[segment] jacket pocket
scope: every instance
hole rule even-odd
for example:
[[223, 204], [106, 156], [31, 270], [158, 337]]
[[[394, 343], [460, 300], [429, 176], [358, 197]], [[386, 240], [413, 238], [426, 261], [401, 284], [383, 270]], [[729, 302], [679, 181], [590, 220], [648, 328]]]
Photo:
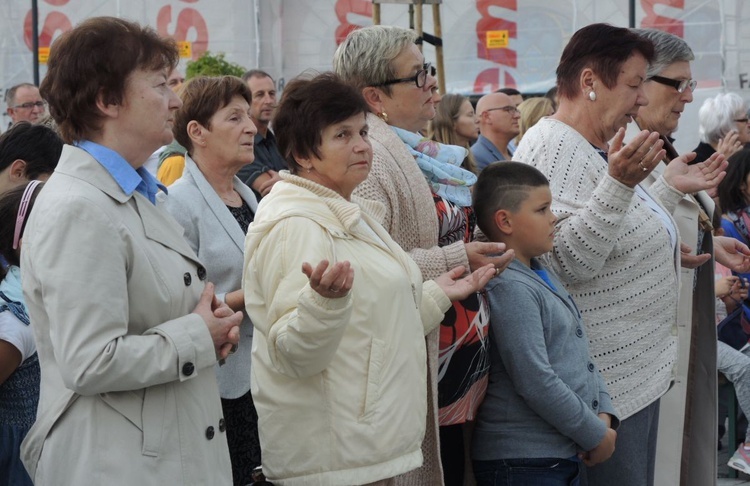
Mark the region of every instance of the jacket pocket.
[[377, 405], [380, 399], [380, 390], [381, 376], [384, 364], [385, 354], [385, 342], [376, 338], [372, 338], [371, 343], [368, 367], [366, 392], [363, 412], [359, 421], [370, 421], [373, 417], [377, 409]]
[[100, 394], [100, 399], [109, 406], [119, 413], [141, 431], [143, 436], [142, 454], [146, 456], [157, 457], [161, 449], [164, 424], [164, 412], [166, 404], [166, 390], [165, 385], [144, 388], [142, 395], [135, 391], [129, 391]]

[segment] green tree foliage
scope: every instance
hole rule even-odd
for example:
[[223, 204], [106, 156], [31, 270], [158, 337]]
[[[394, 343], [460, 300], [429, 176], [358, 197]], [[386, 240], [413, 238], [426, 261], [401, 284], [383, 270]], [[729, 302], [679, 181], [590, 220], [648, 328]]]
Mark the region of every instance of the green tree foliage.
[[236, 63], [229, 62], [224, 59], [225, 53], [219, 53], [214, 55], [207, 51], [196, 61], [188, 61], [186, 68], [186, 79], [190, 79], [194, 77], [202, 75], [207, 76], [211, 76], [232, 75], [240, 77], [247, 70]]

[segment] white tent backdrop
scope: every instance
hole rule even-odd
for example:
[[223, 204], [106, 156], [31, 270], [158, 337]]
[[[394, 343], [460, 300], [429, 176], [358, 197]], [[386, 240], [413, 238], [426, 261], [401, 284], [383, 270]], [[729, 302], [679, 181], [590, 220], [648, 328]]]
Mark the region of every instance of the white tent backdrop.
[[[249, 68], [259, 67], [273, 74], [282, 90], [287, 80], [307, 69], [328, 70], [338, 41], [351, 29], [371, 23], [371, 0], [39, 0], [39, 44], [46, 48], [59, 34], [87, 17], [99, 15], [119, 16], [154, 26], [160, 32], [191, 43], [193, 58], [205, 51], [226, 53], [227, 59]], [[554, 84], [554, 70], [564, 45], [575, 30], [592, 22], [604, 22], [627, 27], [630, 1], [626, 0], [444, 0], [441, 7], [446, 84], [448, 91], [467, 94], [489, 92], [504, 86], [514, 86], [526, 93], [544, 92]], [[695, 51], [697, 59], [693, 64], [693, 75], [699, 82], [694, 101], [685, 111], [677, 137], [677, 148], [683, 152], [697, 145], [697, 111], [703, 99], [720, 91], [734, 90], [750, 100], [750, 2], [739, 0], [640, 0], [636, 2], [636, 26], [661, 28], [682, 36]], [[3, 0], [0, 4], [0, 89], [4, 90], [21, 81], [33, 81], [30, 0]], [[408, 27], [408, 6], [401, 4], [382, 4], [382, 23]], [[509, 42], [506, 48], [487, 48], [486, 31], [508, 31]], [[431, 6], [424, 6], [424, 31], [433, 33]], [[433, 46], [425, 45], [426, 59], [434, 61], [435, 53]], [[44, 76], [46, 68], [42, 64], [39, 75]]]

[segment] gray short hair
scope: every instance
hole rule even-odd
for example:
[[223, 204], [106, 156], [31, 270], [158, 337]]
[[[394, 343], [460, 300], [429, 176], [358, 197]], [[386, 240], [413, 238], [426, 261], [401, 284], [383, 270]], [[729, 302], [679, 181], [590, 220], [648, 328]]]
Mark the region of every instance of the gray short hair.
[[[407, 46], [416, 42], [417, 36], [414, 31], [394, 26], [375, 25], [362, 28], [351, 32], [335, 51], [333, 62], [333, 69], [343, 80], [359, 89], [381, 83], [395, 76], [392, 66], [393, 60], [400, 55]], [[384, 86], [383, 91], [390, 96], [390, 86]]]
[[699, 110], [699, 130], [700, 140], [705, 143], [712, 144], [718, 143], [719, 139], [724, 137], [732, 130], [736, 130], [736, 124], [734, 121], [735, 113], [739, 111], [743, 111], [743, 117], [747, 109], [747, 105], [741, 96], [735, 93], [725, 93], [706, 99]]
[[692, 50], [684, 40], [670, 33], [654, 29], [631, 29], [631, 31], [646, 39], [650, 40], [654, 46], [654, 59], [650, 64], [647, 70], [647, 77], [658, 75], [673, 63], [682, 61], [689, 62], [694, 60], [695, 56]]
[[6, 91], [4, 99], [5, 102], [8, 107], [12, 107], [15, 103], [15, 96], [18, 89], [22, 87], [27, 87], [36, 88], [36, 85], [29, 83], [25, 82], [13, 86]]

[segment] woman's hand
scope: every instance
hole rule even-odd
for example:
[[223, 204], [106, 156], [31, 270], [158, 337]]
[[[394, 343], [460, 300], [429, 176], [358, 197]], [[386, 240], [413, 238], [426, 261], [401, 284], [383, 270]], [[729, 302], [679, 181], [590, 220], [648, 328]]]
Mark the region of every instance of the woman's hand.
[[329, 262], [322, 259], [314, 269], [309, 262], [304, 262], [302, 266], [302, 271], [309, 279], [311, 288], [320, 295], [326, 298], [340, 298], [346, 296], [352, 287], [354, 275], [354, 270], [348, 261], [340, 262], [335, 263], [329, 270]]
[[498, 271], [498, 274], [506, 268], [514, 258], [513, 250], [505, 251], [505, 244], [501, 243], [485, 242], [475, 241], [465, 244], [465, 249], [471, 271], [474, 271], [488, 264], [492, 264]]
[[732, 275], [730, 276], [723, 277], [715, 282], [715, 296], [721, 299], [726, 299], [728, 298], [740, 302], [746, 299], [748, 295], [748, 281], [737, 276]]
[[680, 243], [681, 261], [681, 266], [684, 268], [693, 269], [698, 267], [709, 261], [711, 258], [711, 254], [709, 253], [693, 255], [692, 250], [689, 246], [684, 243]]
[[665, 169], [663, 175], [667, 183], [679, 191], [686, 194], [692, 194], [704, 190], [710, 190], [717, 187], [726, 174], [725, 170], [728, 164], [724, 156], [718, 153], [713, 154], [710, 158], [703, 162], [691, 165], [687, 165], [697, 156], [694, 152], [690, 152], [672, 160]]
[[224, 303], [219, 301], [214, 294], [214, 285], [209, 282], [205, 287], [198, 303], [193, 312], [202, 317], [207, 326], [213, 341], [216, 353], [218, 359], [224, 359], [235, 350], [239, 341], [240, 333], [239, 326], [242, 321], [242, 313], [233, 311]]
[[734, 238], [723, 236], [713, 236], [714, 248], [714, 253], [716, 261], [721, 264], [737, 273], [750, 273], [750, 250], [745, 244]]
[[491, 278], [499, 274], [501, 270], [496, 269], [492, 262], [481, 267], [464, 278], [460, 278], [465, 272], [465, 267], [461, 265], [441, 275], [434, 280], [437, 284], [451, 301], [461, 300], [467, 297], [471, 294], [480, 290], [488, 283]]
[[728, 158], [735, 153], [742, 149], [743, 145], [739, 139], [739, 135], [737, 130], [731, 130], [724, 138], [720, 138], [715, 151], [721, 154], [726, 158]]
[[666, 152], [662, 147], [663, 143], [657, 132], [642, 131], [632, 140], [623, 147], [623, 142], [625, 134], [625, 128], [620, 128], [611, 142], [608, 157], [608, 168], [610, 176], [625, 185], [632, 188], [644, 180], [647, 176], [665, 156]]

